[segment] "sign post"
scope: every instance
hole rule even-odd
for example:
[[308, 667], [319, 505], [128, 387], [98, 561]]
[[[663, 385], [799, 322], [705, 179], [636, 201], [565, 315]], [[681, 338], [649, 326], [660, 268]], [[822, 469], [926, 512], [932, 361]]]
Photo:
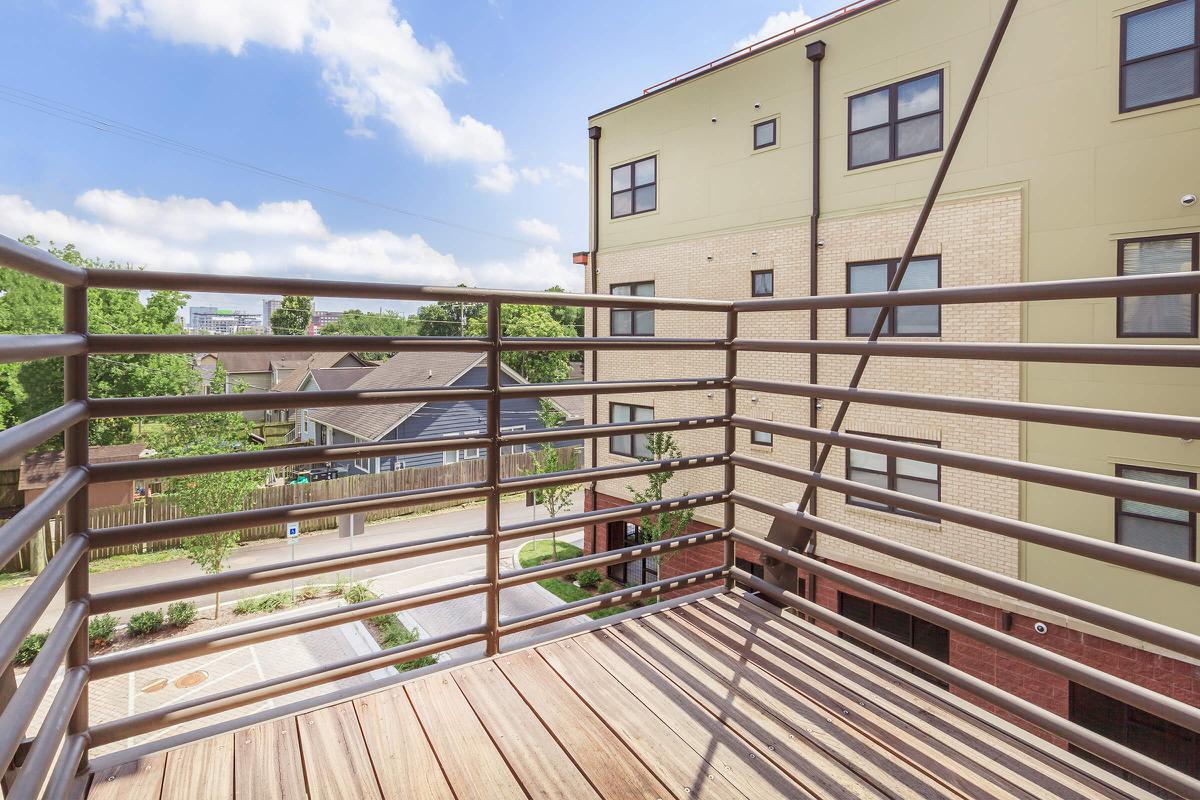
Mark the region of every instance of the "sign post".
[[[300, 534], [300, 526], [299, 522], [288, 522], [286, 528], [286, 536], [290, 549], [290, 559], [293, 563], [295, 559], [295, 546]], [[294, 606], [296, 600], [295, 583], [295, 578], [291, 578], [291, 601]]]

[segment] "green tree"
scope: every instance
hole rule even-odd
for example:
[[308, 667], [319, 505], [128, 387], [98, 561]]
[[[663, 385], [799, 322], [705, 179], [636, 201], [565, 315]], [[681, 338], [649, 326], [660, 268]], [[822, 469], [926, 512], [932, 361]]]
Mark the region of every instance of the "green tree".
[[282, 301], [281, 306], [271, 314], [269, 322], [273, 335], [305, 335], [312, 318], [313, 308], [313, 298], [306, 296], [285, 296]]
[[[668, 539], [682, 534], [694, 517], [694, 509], [677, 509], [642, 516], [639, 521], [644, 542], [650, 543]], [[631, 486], [626, 486], [634, 504], [658, 502], [664, 499], [664, 486], [674, 477], [674, 470], [660, 470], [649, 475], [647, 486], [644, 490], [638, 490]], [[646, 435], [648, 449], [651, 455], [642, 461], [656, 461], [679, 458], [681, 452], [672, 434], [661, 432]], [[660, 556], [658, 560], [663, 561], [667, 556]]]
[[[456, 336], [465, 335], [466, 323], [472, 319], [486, 320], [486, 305], [482, 303], [472, 303], [453, 301], [439, 301], [421, 307], [417, 312], [418, 336]], [[463, 284], [459, 284], [457, 288], [470, 288]]]
[[[574, 453], [564, 456], [559, 448], [552, 442], [543, 442], [539, 449], [531, 453], [531, 466], [522, 473], [528, 475], [541, 475], [573, 470], [578, 467], [577, 458]], [[534, 501], [545, 507], [552, 520], [562, 511], [569, 507], [575, 493], [580, 489], [580, 484], [567, 484], [534, 490]], [[546, 429], [561, 427], [565, 422], [566, 416], [546, 399], [541, 399], [538, 415]], [[557, 530], [552, 535], [552, 552], [554, 561], [558, 561], [557, 542]]]
[[[170, 415], [161, 430], [153, 435], [150, 442], [156, 457], [176, 457], [212, 454], [261, 449], [250, 437], [252, 426], [239, 412]], [[165, 493], [185, 517], [241, 511], [253, 491], [265, 482], [266, 474], [263, 470], [249, 469], [179, 476], [164, 481]], [[190, 560], [206, 574], [217, 574], [225, 570], [228, 555], [239, 545], [240, 531], [232, 531], [195, 535], [184, 540], [183, 546]], [[225, 376], [223, 368], [219, 366], [210, 383], [210, 392], [224, 393]], [[215, 593], [214, 620], [220, 616], [220, 591]]]
[[[501, 309], [501, 334], [510, 337], [560, 338], [576, 336], [573, 331], [556, 320], [547, 307], [538, 305], [504, 304]], [[503, 362], [533, 383], [551, 383], [565, 381], [570, 375], [570, 351], [508, 351], [503, 354]], [[467, 323], [467, 336], [487, 336], [486, 319], [476, 318]]]
[[[563, 325], [575, 331], [574, 335], [583, 336], [584, 310], [581, 306], [549, 306], [550, 313]], [[566, 293], [566, 289], [556, 285], [547, 289], [546, 292]]]
[[[397, 337], [418, 335], [420, 326], [417, 321], [391, 311], [383, 312], [366, 312], [354, 309], [343, 312], [338, 320], [323, 327], [319, 334], [324, 335], [341, 335]], [[386, 358], [391, 354], [386, 352], [359, 352], [360, 357], [379, 360]]]
[[[96, 355], [89, 359], [89, 394], [98, 398], [130, 396], [177, 395], [194, 391], [198, 379], [188, 356], [181, 354]], [[173, 291], [154, 292], [144, 304], [134, 290], [88, 289], [89, 330], [94, 333], [145, 334], [176, 334], [184, 330], [176, 318], [188, 295]], [[60, 333], [63, 325], [63, 287], [10, 269], [0, 268], [0, 334]], [[4, 428], [44, 413], [63, 403], [63, 359], [56, 358], [5, 366], [0, 372], [0, 422]], [[89, 438], [93, 444], [129, 443], [133, 437], [133, 419], [122, 418], [91, 421]], [[52, 255], [82, 268], [128, 269], [128, 266], [85, 257], [72, 245], [60, 248], [51, 243], [47, 249]], [[29, 235], [21, 240], [24, 244], [37, 247], [38, 241]], [[61, 446], [61, 436], [43, 445], [50, 448]]]

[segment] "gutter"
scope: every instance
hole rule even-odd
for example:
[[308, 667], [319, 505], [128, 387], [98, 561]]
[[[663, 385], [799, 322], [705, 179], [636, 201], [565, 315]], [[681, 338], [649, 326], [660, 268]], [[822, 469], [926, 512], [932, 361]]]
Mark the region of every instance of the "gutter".
[[[809, 266], [810, 276], [809, 295], [814, 297], [819, 294], [818, 269], [818, 254], [820, 246], [819, 225], [821, 210], [821, 146], [821, 65], [826, 53], [826, 44], [819, 40], [806, 45], [806, 56], [812, 64], [812, 184], [811, 189], [812, 203], [809, 237]], [[810, 428], [819, 429], [819, 400], [812, 396], [809, 400], [809, 412]], [[817, 341], [819, 337], [818, 312], [814, 309], [809, 312], [809, 341]], [[816, 603], [816, 575], [810, 572], [807, 576], [805, 587], [806, 599]], [[812, 352], [809, 356], [809, 384], [818, 384], [818, 355]], [[813, 516], [817, 514], [817, 495], [813, 491], [803, 512]], [[817, 441], [809, 441], [809, 463], [811, 469], [816, 465], [818, 458]], [[816, 532], [810, 530], [805, 551], [808, 555], [815, 555]]]

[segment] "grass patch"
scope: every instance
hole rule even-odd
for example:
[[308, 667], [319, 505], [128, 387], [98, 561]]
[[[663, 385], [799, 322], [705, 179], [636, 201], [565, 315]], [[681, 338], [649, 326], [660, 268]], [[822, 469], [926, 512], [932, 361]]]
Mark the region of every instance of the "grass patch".
[[[585, 570], [579, 574], [586, 578], [586, 582], [592, 582], [592, 586], [584, 587], [563, 578], [550, 578], [538, 581], [538, 585], [565, 602], [569, 603], [587, 599], [614, 589], [608, 581], [602, 581], [598, 572], [594, 570]], [[553, 540], [546, 539], [529, 542], [522, 547], [518, 554], [518, 561], [523, 569], [551, 562], [553, 558]], [[640, 606], [641, 602], [627, 605], [618, 605], [586, 612], [591, 619], [602, 619]], [[559, 542], [557, 546], [558, 561], [568, 560], [583, 555], [582, 549], [569, 543]], [[584, 573], [595, 573], [585, 577]], [[591, 581], [592, 576], [596, 578], [595, 582]]]
[[232, 612], [237, 615], [242, 615], [258, 613], [271, 613], [282, 609], [290, 605], [290, 596], [288, 592], [278, 592], [240, 599], [236, 602]]
[[[395, 614], [384, 614], [368, 619], [375, 629], [377, 641], [384, 649], [388, 649], [416, 642], [420, 639], [418, 634], [400, 622]], [[399, 672], [405, 672], [436, 664], [438, 659], [431, 654], [395, 665], [395, 669]]]
[[[101, 573], [186, 558], [186, 551], [180, 547], [143, 553], [121, 554], [94, 560], [89, 563], [89, 574]], [[0, 590], [25, 586], [33, 581], [33, 576], [27, 571], [0, 573]]]

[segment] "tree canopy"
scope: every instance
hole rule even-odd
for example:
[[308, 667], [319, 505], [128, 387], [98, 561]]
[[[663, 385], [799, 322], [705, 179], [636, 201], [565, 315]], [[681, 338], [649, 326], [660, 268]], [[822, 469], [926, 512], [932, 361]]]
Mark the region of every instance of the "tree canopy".
[[[181, 354], [92, 355], [89, 359], [89, 394], [96, 398], [187, 394], [195, 389], [198, 379], [188, 356]], [[92, 288], [88, 290], [89, 331], [93, 333], [146, 334], [175, 334], [184, 332], [176, 317], [188, 296], [176, 291], [154, 292], [144, 304], [136, 291]], [[0, 268], [0, 334], [59, 333], [63, 325], [63, 287], [7, 268]], [[20, 364], [0, 365], [0, 428], [6, 428], [51, 410], [63, 402], [63, 358], [54, 358]], [[93, 420], [89, 426], [91, 444], [116, 444], [132, 442], [134, 422], [127, 418]], [[61, 248], [49, 243], [50, 254], [82, 268], [130, 268], [123, 265], [83, 256], [72, 244]], [[36, 247], [37, 240], [27, 235], [21, 242]], [[60, 436], [45, 446], [58, 446]]]
[[[365, 312], [355, 308], [342, 313], [340, 319], [324, 326], [320, 331], [320, 335], [341, 335], [397, 337], [418, 335], [420, 324], [415, 320], [390, 311], [382, 312]], [[383, 359], [388, 357], [391, 353], [383, 352], [362, 352], [358, 355], [368, 359]]]
[[[476, 318], [486, 321], [486, 307], [484, 303], [470, 303], [446, 301], [439, 301], [421, 307], [417, 312], [418, 336], [464, 336], [465, 323]], [[469, 288], [464, 284], [459, 284], [459, 288]]]
[[269, 322], [273, 335], [304, 335], [307, 331], [312, 318], [313, 310], [313, 298], [309, 296], [285, 296], [280, 306], [271, 314]]
[[[553, 338], [572, 337], [576, 335], [572, 329], [565, 326], [555, 319], [547, 306], [506, 304], [501, 307], [501, 334], [508, 337]], [[508, 351], [503, 354], [503, 362], [533, 383], [548, 383], [565, 381], [570, 375], [570, 355], [568, 351]], [[467, 321], [466, 336], [487, 336], [486, 320], [478, 317]]]

